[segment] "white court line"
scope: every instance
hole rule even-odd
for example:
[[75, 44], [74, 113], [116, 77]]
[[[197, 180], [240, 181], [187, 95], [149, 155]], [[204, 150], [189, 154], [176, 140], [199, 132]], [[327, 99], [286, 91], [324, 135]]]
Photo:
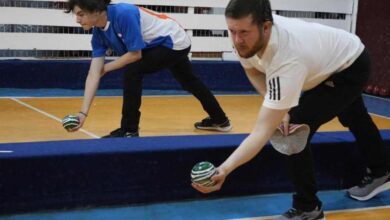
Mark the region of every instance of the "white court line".
[[9, 150], [0, 150], [0, 153], [13, 153], [13, 151]]
[[[331, 211], [325, 211], [324, 214], [341, 213], [347, 213], [354, 212], [367, 211], [381, 209], [385, 209], [390, 208], [390, 205], [386, 206], [370, 207], [365, 208], [347, 209]], [[273, 219], [281, 215], [275, 215], [273, 216], [256, 217], [250, 218], [246, 218], [232, 219], [228, 219], [231, 220], [266, 220]]]
[[[43, 111], [28, 104], [15, 98], [9, 98], [12, 100], [24, 106], [40, 113], [44, 115], [61, 123], [62, 123], [62, 120], [59, 118], [55, 116]], [[100, 138], [100, 137], [90, 132], [83, 129], [80, 129], [78, 130], [92, 137], [96, 138]]]

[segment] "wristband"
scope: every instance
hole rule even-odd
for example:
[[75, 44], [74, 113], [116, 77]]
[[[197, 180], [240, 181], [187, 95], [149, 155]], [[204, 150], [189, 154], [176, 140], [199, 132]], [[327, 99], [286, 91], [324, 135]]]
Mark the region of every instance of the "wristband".
[[81, 111], [79, 113], [85, 116], [86, 117], [89, 115]]

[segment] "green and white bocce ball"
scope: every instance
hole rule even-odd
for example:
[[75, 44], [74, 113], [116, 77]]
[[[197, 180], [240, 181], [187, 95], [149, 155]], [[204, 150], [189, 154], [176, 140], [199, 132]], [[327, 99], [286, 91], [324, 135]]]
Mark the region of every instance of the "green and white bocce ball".
[[65, 129], [69, 131], [70, 130], [78, 126], [80, 122], [79, 123], [79, 119], [78, 116], [70, 115], [65, 116], [62, 120], [62, 124]]
[[197, 163], [192, 169], [191, 172], [191, 181], [200, 185], [206, 186], [210, 186], [214, 185], [214, 181], [211, 180], [211, 178], [216, 172], [215, 166], [212, 163], [205, 161]]

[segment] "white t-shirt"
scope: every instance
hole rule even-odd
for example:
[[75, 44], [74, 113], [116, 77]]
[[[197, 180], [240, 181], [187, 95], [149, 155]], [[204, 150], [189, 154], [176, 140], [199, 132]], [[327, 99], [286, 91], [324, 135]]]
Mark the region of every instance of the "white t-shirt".
[[297, 106], [301, 92], [311, 89], [318, 85], [325, 80], [331, 75], [349, 67], [359, 56], [365, 48], [357, 36], [343, 30], [334, 28], [319, 24], [306, 22], [302, 20], [273, 15], [274, 19], [271, 36], [266, 49], [261, 59], [256, 55], [250, 58], [246, 59], [240, 57], [240, 61], [243, 67], [248, 69], [254, 68], [266, 74], [267, 92], [264, 98], [263, 105], [269, 108], [276, 109], [286, 109]]

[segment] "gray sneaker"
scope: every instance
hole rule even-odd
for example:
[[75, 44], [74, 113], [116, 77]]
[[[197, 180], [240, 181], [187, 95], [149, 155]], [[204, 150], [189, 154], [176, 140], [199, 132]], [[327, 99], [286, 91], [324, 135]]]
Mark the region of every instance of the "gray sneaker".
[[380, 193], [389, 189], [390, 189], [390, 172], [388, 172], [388, 173], [381, 177], [374, 178], [369, 174], [363, 178], [362, 182], [360, 185], [349, 188], [347, 192], [349, 196], [357, 200], [364, 201], [368, 200]]
[[290, 209], [285, 213], [281, 216], [278, 217], [274, 220], [326, 220], [322, 208], [316, 207], [314, 210], [306, 212], [304, 211], [293, 208]]

